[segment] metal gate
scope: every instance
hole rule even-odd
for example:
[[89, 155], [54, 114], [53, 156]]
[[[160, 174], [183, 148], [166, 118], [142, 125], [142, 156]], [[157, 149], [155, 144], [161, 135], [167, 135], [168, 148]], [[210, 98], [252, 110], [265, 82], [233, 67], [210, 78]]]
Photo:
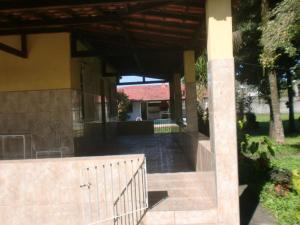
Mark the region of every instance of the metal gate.
[[108, 225], [137, 225], [144, 215], [148, 206], [148, 202], [146, 162], [145, 158], [141, 159], [139, 158], [135, 159], [113, 162], [107, 162], [103, 164], [89, 167], [82, 170], [82, 182], [81, 189], [82, 189], [84, 224], [89, 225], [103, 224]]

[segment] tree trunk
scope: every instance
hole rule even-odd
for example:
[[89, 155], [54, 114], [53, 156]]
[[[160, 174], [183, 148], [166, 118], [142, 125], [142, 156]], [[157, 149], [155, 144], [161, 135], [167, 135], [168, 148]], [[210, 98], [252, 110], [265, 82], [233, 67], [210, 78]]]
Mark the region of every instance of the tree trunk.
[[[273, 69], [269, 69], [268, 68], [266, 76], [267, 75], [269, 80], [270, 96], [270, 119], [269, 134], [270, 138], [274, 140], [275, 142], [280, 144], [284, 143], [284, 132], [282, 122], [280, 116], [280, 105], [278, 92], [277, 81], [277, 75], [275, 70]], [[262, 23], [263, 27], [268, 21], [269, 5], [269, 1], [271, 0], [261, 0], [261, 15]]]
[[267, 74], [268, 76], [270, 88], [270, 110], [271, 108], [269, 134], [270, 138], [274, 140], [276, 143], [280, 144], [284, 143], [284, 132], [282, 122], [280, 116], [280, 105], [278, 92], [276, 71], [274, 70], [269, 70]]
[[294, 92], [292, 84], [292, 74], [289, 72], [287, 72], [287, 78], [288, 94], [288, 98], [289, 116], [289, 132], [294, 132], [296, 129], [295, 125], [294, 110]]

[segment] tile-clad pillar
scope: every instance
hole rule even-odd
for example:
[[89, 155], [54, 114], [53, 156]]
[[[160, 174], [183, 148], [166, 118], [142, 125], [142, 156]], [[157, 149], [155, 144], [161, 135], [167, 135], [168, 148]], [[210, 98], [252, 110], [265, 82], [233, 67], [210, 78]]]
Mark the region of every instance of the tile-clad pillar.
[[170, 93], [169, 106], [170, 118], [173, 120], [175, 120], [174, 109], [174, 89], [173, 80], [170, 80], [169, 83], [169, 95]]
[[238, 183], [237, 154], [236, 123], [235, 100], [235, 87], [234, 64], [233, 54], [232, 29], [231, 0], [206, 0], [207, 39], [208, 69], [209, 111], [210, 121], [210, 138], [211, 144], [215, 157], [216, 179], [217, 190], [218, 216], [218, 224], [227, 225], [236, 225], [240, 224], [239, 219], [239, 206]]
[[182, 102], [181, 85], [181, 77], [179, 73], [175, 73], [173, 76], [173, 80], [174, 96], [174, 119], [177, 123], [182, 121]]
[[106, 92], [105, 87], [105, 80], [103, 79], [101, 79], [100, 83], [101, 99], [101, 114], [102, 122], [101, 120], [102, 124], [102, 136], [103, 140], [106, 140], [106, 121], [107, 123], [106, 118], [106, 104], [105, 100], [106, 102], [105, 90]]
[[113, 116], [116, 121], [117, 119], [118, 114], [117, 103], [117, 81], [116, 77], [111, 77], [110, 80], [111, 96], [111, 116]]
[[198, 126], [197, 105], [197, 98], [196, 89], [195, 68], [195, 54], [193, 50], [187, 50], [189, 51], [184, 51], [183, 55], [184, 63], [184, 67], [185, 87], [186, 97], [185, 101], [186, 107], [187, 131], [190, 132], [198, 132]]

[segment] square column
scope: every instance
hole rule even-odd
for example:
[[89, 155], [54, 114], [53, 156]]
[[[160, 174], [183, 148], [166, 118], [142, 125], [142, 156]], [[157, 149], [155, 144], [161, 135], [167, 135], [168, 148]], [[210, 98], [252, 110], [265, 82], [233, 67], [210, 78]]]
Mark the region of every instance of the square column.
[[218, 216], [218, 224], [227, 225], [240, 225], [239, 216], [238, 172], [237, 156], [236, 121], [235, 94], [235, 79], [233, 54], [232, 31], [231, 0], [206, 0], [207, 38], [208, 68], [209, 113], [210, 119], [210, 138], [212, 150], [215, 156], [215, 165], [217, 192]]
[[181, 122], [182, 120], [182, 102], [181, 85], [181, 78], [179, 73], [175, 73], [173, 76], [173, 80], [174, 98], [174, 119], [176, 123]]
[[170, 117], [173, 121], [175, 117], [174, 116], [174, 91], [173, 80], [170, 80], [169, 83], [169, 92], [170, 96], [169, 101], [169, 107]]
[[184, 61], [184, 69], [185, 85], [186, 97], [185, 101], [186, 107], [187, 131], [190, 132], [198, 132], [198, 125], [197, 104], [196, 84], [195, 73], [195, 54], [193, 50], [188, 50], [190, 51], [184, 51], [183, 57]]
[[114, 120], [117, 120], [118, 116], [118, 112], [117, 99], [117, 81], [116, 77], [111, 77], [109, 78], [110, 84], [111, 101], [111, 116], [115, 117], [114, 118]]

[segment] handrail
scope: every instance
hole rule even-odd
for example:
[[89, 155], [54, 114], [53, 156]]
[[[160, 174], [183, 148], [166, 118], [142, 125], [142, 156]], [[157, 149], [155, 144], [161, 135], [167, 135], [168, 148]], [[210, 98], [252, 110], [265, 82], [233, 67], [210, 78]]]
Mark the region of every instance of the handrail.
[[[115, 200], [114, 205], [114, 206], [117, 211], [118, 207], [118, 204], [121, 200], [122, 196], [124, 196], [128, 190], [129, 187], [133, 187], [132, 186], [135, 181], [135, 179], [139, 174], [139, 172], [141, 169], [146, 170], [146, 163], [145, 158], [137, 170], [132, 176], [125, 187], [122, 191], [117, 199]], [[145, 190], [143, 193], [143, 199], [142, 203], [144, 203], [144, 206], [134, 210], [133, 209], [129, 212], [125, 213], [118, 215], [120, 214], [115, 215], [116, 220], [117, 219], [132, 213], [140, 211], [145, 210], [148, 208], [148, 199], [147, 184], [147, 180], [145, 176], [143, 178], [143, 184], [145, 184]], [[135, 200], [137, 199], [136, 192], [135, 194]], [[134, 206], [134, 202], [133, 204], [132, 202], [131, 206]], [[138, 205], [136, 204], [135, 204], [136, 207]], [[133, 201], [133, 199], [130, 200]], [[132, 192], [131, 195], [132, 197]], [[132, 163], [132, 160], [131, 161]]]
[[85, 216], [85, 225], [94, 225], [103, 223], [108, 224], [114, 224], [125, 221], [127, 225], [137, 225], [138, 223], [144, 215], [148, 206], [147, 180], [146, 173], [146, 161], [143, 156], [143, 159], [137, 158], [128, 160], [113, 162], [108, 162], [99, 166], [94, 166], [83, 169], [82, 178], [85, 180], [81, 186], [83, 193], [83, 212]]

